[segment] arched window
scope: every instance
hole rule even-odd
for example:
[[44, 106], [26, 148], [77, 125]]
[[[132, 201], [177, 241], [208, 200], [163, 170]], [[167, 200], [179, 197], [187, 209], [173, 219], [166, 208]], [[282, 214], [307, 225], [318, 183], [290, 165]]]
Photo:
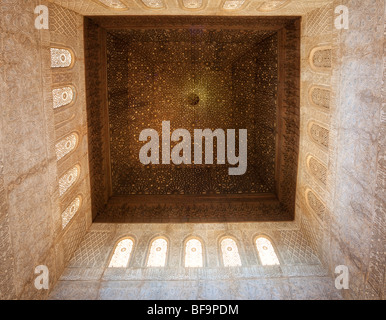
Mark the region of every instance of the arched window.
[[129, 238], [125, 238], [125, 239], [120, 240], [115, 247], [115, 249], [112, 257], [109, 264], [109, 267], [127, 267], [130, 257], [134, 244], [133, 240]]
[[53, 98], [53, 108], [55, 109], [64, 106], [68, 105], [73, 101], [74, 97], [74, 92], [73, 88], [67, 86], [67, 87], [60, 88], [54, 89], [52, 90]]
[[62, 228], [64, 229], [71, 220], [75, 215], [79, 209], [81, 204], [81, 197], [79, 196], [75, 198], [62, 214]]
[[221, 241], [221, 248], [224, 266], [231, 266], [229, 267], [237, 266], [241, 266], [241, 261], [236, 242], [232, 239], [230, 238], [226, 238]]
[[75, 149], [77, 147], [79, 138], [77, 134], [76, 133], [72, 133], [63, 139], [59, 141], [56, 145], [56, 153], [57, 159], [58, 161]]
[[167, 255], [168, 245], [167, 241], [163, 238], [157, 238], [152, 242], [149, 253], [147, 264], [148, 267], [164, 267], [166, 263], [166, 259]]
[[267, 238], [263, 237], [258, 237], [255, 242], [256, 242], [256, 246], [262, 265], [279, 265], [280, 263], [273, 247], [271, 243]]
[[77, 180], [79, 176], [80, 172], [80, 167], [81, 166], [77, 165], [71, 169], [59, 179], [59, 191], [61, 197]]
[[200, 240], [196, 239], [190, 239], [190, 240], [186, 242], [185, 249], [185, 267], [203, 267], [203, 255], [202, 244]]
[[72, 54], [70, 50], [59, 48], [51, 48], [51, 67], [54, 68], [66, 68], [71, 66], [73, 62], [73, 58]]

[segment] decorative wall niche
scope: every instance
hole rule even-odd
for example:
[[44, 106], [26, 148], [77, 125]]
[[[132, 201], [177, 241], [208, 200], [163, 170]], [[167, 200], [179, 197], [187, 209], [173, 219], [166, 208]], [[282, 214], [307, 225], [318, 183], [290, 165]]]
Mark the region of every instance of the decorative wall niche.
[[60, 196], [63, 196], [71, 187], [75, 185], [75, 184], [78, 180], [80, 175], [80, 165], [75, 165], [75, 166], [66, 172], [59, 180], [59, 192]]
[[315, 192], [308, 188], [307, 188], [305, 192], [305, 196], [306, 202], [308, 206], [315, 215], [317, 219], [321, 222], [325, 221], [326, 208], [325, 204], [321, 201], [319, 196], [317, 196]]
[[327, 72], [331, 70], [332, 66], [332, 48], [329, 46], [321, 46], [319, 47], [313, 48], [310, 53], [309, 60], [310, 65], [313, 70], [316, 71], [323, 72]]
[[82, 198], [81, 196], [77, 196], [66, 209], [62, 214], [62, 228], [64, 229], [76, 214], [81, 206], [82, 202]]
[[311, 121], [308, 126], [308, 132], [311, 139], [313, 141], [325, 149], [328, 149], [329, 145], [329, 129], [326, 128], [321, 125], [318, 124], [313, 121]]
[[53, 108], [56, 109], [61, 107], [70, 105], [70, 104], [74, 103], [76, 95], [75, 94], [75, 90], [73, 86], [66, 86], [64, 87], [56, 88], [52, 90], [53, 100]]
[[51, 55], [51, 68], [70, 68], [74, 65], [75, 61], [75, 57], [73, 52], [72, 50], [68, 48], [53, 47], [50, 49]]
[[331, 92], [330, 88], [321, 86], [314, 85], [310, 87], [309, 94], [309, 100], [311, 104], [315, 107], [321, 108], [326, 111], [330, 110], [331, 102]]
[[311, 175], [320, 183], [325, 187], [327, 182], [327, 167], [318, 160], [318, 159], [311, 155], [310, 154], [307, 158], [307, 167]]
[[79, 135], [75, 132], [63, 138], [55, 145], [56, 149], [57, 161], [59, 161], [60, 160], [73, 151], [77, 148], [79, 141]]

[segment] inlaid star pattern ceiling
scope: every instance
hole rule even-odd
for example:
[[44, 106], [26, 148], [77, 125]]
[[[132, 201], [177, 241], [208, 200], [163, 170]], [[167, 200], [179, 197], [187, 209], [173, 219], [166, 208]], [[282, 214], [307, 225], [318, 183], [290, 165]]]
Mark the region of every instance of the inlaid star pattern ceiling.
[[[241, 30], [208, 28], [204, 25], [198, 25], [190, 28], [164, 29], [109, 30], [107, 37], [110, 138], [111, 175], [113, 195], [146, 194], [241, 194], [274, 193], [275, 183], [275, 154], [277, 102], [278, 56], [277, 33], [271, 30]], [[193, 129], [237, 129], [248, 129], [248, 171], [242, 176], [228, 176], [228, 165], [217, 165], [214, 151], [214, 165], [183, 164], [179, 165], [143, 165], [139, 160], [139, 152], [144, 143], [139, 141], [139, 134], [143, 129], [152, 128], [162, 133], [161, 125], [164, 120], [171, 121], [171, 131], [180, 128], [186, 129], [193, 135]]]

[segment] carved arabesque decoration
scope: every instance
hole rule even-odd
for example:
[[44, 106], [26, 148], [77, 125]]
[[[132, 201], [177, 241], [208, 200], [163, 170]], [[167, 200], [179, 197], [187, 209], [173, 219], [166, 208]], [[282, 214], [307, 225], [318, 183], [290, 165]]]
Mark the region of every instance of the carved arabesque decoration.
[[312, 86], [310, 89], [309, 93], [309, 97], [312, 104], [313, 105], [317, 107], [325, 109], [325, 110], [330, 109], [331, 101], [331, 90], [327, 88], [319, 86]]
[[194, 238], [188, 240], [185, 245], [185, 254], [184, 259], [185, 263], [185, 267], [203, 267], [203, 250], [201, 241], [198, 239]]
[[186, 9], [202, 9], [204, 5], [204, 0], [179, 0], [182, 5], [183, 8]]
[[75, 36], [77, 33], [78, 23], [79, 25], [77, 14], [70, 10], [66, 9], [61, 6], [55, 4], [51, 4], [49, 20], [50, 24], [50, 31], [54, 33], [58, 33], [62, 35], [69, 36]]
[[307, 166], [312, 176], [324, 186], [326, 186], [327, 174], [327, 169], [325, 165], [324, 165], [318, 160], [313, 156], [309, 156], [307, 159]]
[[234, 10], [239, 9], [243, 6], [246, 1], [247, 0], [225, 0], [223, 3], [223, 9], [230, 10]]
[[53, 108], [55, 109], [71, 104], [73, 101], [75, 96], [74, 89], [70, 86], [65, 86], [67, 87], [57, 88], [52, 90], [53, 100]]
[[312, 70], [313, 69], [316, 71], [330, 71], [332, 67], [332, 51], [331, 47], [327, 46], [323, 46], [321, 47], [317, 47], [311, 50], [310, 57], [309, 59]]
[[230, 238], [226, 238], [222, 240], [220, 244], [223, 262], [224, 267], [235, 267], [240, 266], [242, 265], [237, 245], [235, 241], [236, 240], [234, 240]]
[[78, 211], [81, 205], [82, 198], [79, 196], [75, 198], [62, 214], [62, 228], [64, 229], [75, 215]]
[[[176, 30], [155, 29], [133, 30], [110, 31], [107, 36], [110, 143], [112, 190], [114, 195], [149, 194], [207, 194], [207, 187], [219, 194], [273, 193], [275, 186], [275, 134], [277, 107], [277, 36], [270, 31], [248, 30], [243, 31], [235, 30], [180, 29]], [[228, 176], [228, 165], [216, 165], [216, 155], [213, 165], [141, 165], [138, 156], [143, 143], [138, 140], [139, 134], [143, 129], [152, 128], [161, 133], [161, 120], [171, 120], [171, 129], [184, 128], [193, 134], [194, 128], [248, 129], [248, 172], [242, 176]], [[197, 104], [192, 105], [187, 102], [187, 97], [194, 92], [199, 99]]]
[[64, 257], [65, 261], [69, 261], [81, 242], [83, 238], [86, 233], [87, 226], [86, 225], [86, 220], [85, 216], [78, 215], [75, 216], [70, 228], [64, 229], [65, 233], [63, 237]]
[[326, 128], [312, 121], [309, 125], [309, 134], [312, 140], [321, 146], [325, 148], [329, 148], [329, 130]]
[[94, 2], [96, 2], [107, 8], [112, 9], [123, 10], [128, 9], [126, 5], [122, 1], [118, 0], [94, 0]]
[[281, 1], [267, 1], [261, 4], [261, 5], [258, 9], [258, 11], [266, 12], [273, 11], [280, 9], [284, 7], [289, 4], [290, 0], [285, 0]]
[[68, 68], [72, 66], [74, 62], [74, 58], [72, 53], [69, 49], [59, 48], [52, 48], [50, 49], [51, 53], [51, 67], [54, 68]]
[[75, 166], [66, 172], [59, 180], [59, 192], [60, 196], [63, 196], [76, 182], [79, 178], [80, 174], [80, 167], [79, 165], [75, 165]]
[[307, 203], [308, 205], [311, 209], [322, 222], [325, 218], [326, 208], [325, 204], [320, 200], [319, 196], [317, 196], [313, 190], [307, 189], [305, 194]]
[[76, 149], [77, 146], [79, 141], [79, 137], [77, 133], [73, 133], [69, 135], [62, 139], [55, 145], [56, 149], [57, 160], [59, 161], [60, 160], [68, 154]]

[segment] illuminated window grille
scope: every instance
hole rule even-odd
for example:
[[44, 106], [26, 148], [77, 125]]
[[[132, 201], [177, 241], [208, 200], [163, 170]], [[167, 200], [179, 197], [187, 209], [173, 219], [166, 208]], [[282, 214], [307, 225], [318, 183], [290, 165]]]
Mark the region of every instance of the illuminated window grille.
[[256, 246], [262, 265], [278, 265], [280, 264], [277, 256], [273, 247], [271, 243], [267, 238], [261, 237], [256, 239]]
[[131, 239], [124, 239], [120, 241], [119, 241], [115, 248], [114, 252], [109, 264], [109, 267], [127, 267], [130, 258], [134, 243]]

